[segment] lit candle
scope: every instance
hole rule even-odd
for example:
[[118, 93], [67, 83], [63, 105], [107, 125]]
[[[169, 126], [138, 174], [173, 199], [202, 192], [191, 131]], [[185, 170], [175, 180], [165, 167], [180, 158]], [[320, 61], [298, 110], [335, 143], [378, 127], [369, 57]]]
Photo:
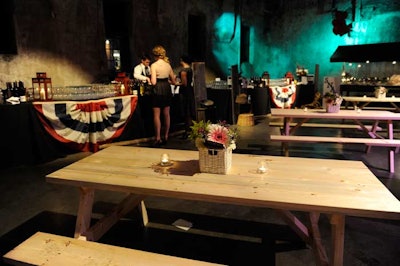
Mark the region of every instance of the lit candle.
[[40, 91], [40, 99], [42, 100], [46, 100], [46, 97], [44, 88], [41, 88]]
[[258, 164], [259, 168], [258, 166], [257, 173], [265, 173], [267, 170], [267, 163], [264, 159], [263, 161], [259, 161]]
[[162, 154], [161, 157], [161, 165], [167, 165], [169, 162], [169, 155], [167, 154]]

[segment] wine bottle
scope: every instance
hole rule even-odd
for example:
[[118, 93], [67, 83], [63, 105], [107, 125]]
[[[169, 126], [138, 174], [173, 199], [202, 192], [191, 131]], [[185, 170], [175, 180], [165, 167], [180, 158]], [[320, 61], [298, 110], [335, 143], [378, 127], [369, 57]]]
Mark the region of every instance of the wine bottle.
[[18, 97], [19, 99], [19, 92], [18, 85], [17, 81], [14, 81], [13, 83], [12, 92], [12, 96], [14, 97]]
[[8, 92], [7, 88], [3, 88], [1, 89], [2, 93], [2, 99], [3, 97], [2, 102], [4, 104], [5, 104], [8, 97]]
[[26, 90], [24, 86], [24, 83], [21, 81], [19, 81], [18, 86], [18, 92], [20, 100], [20, 102], [25, 102], [27, 101], [26, 94]]
[[6, 82], [6, 85], [7, 95], [6, 99], [10, 98], [12, 95], [12, 83], [10, 82]]

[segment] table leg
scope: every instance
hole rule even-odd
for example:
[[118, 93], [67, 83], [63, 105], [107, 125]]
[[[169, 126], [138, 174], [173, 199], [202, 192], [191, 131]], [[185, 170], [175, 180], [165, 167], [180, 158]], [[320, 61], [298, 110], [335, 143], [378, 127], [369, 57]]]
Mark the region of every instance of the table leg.
[[331, 265], [334, 266], [338, 266], [343, 265], [344, 240], [345, 226], [345, 215], [333, 214], [330, 218], [331, 228], [332, 242], [332, 246]]
[[148, 222], [149, 222], [148, 215], [144, 200], [142, 200], [139, 207], [142, 215], [142, 221], [144, 226], [147, 226]]
[[[372, 126], [370, 131], [363, 123], [362, 123], [358, 120], [354, 119], [353, 121], [360, 126], [360, 128], [364, 131], [372, 138], [383, 138], [377, 134], [376, 133], [377, 129], [379, 125], [379, 121], [376, 120]], [[366, 153], [368, 153], [370, 152], [371, 146], [367, 146], [366, 149]]]
[[313, 251], [317, 260], [317, 265], [329, 265], [328, 258], [324, 246], [323, 246], [318, 224], [320, 215], [321, 214], [313, 212], [309, 214], [310, 224], [310, 228], [312, 239], [312, 243]]
[[110, 228], [116, 224], [119, 220], [136, 207], [143, 201], [144, 197], [141, 195], [129, 194], [117, 205], [108, 213], [106, 214], [86, 231], [84, 234], [86, 236], [86, 240], [91, 241], [96, 241], [102, 237]]
[[86, 240], [86, 236], [84, 234], [90, 227], [92, 210], [94, 198], [94, 189], [84, 187], [80, 187], [80, 197], [77, 217], [74, 237], [77, 238]]
[[[324, 246], [322, 242], [321, 235], [319, 229], [319, 221], [320, 213], [310, 212], [309, 215], [310, 227], [308, 228], [293, 214], [289, 211], [285, 210], [277, 210], [277, 212], [283, 219], [294, 231], [307, 245], [311, 246], [315, 256], [316, 265], [321, 266], [329, 266], [329, 260]], [[339, 252], [339, 254], [335, 251], [334, 255], [341, 257]], [[333, 259], [334, 263], [341, 260]], [[331, 237], [336, 237], [333, 233]], [[336, 266], [341, 264], [332, 264]]]
[[290, 135], [290, 123], [291, 119], [287, 117], [285, 117], [284, 120], [284, 135]]
[[391, 105], [396, 108], [395, 110], [396, 112], [400, 112], [400, 109], [398, 105], [393, 102], [390, 102]]
[[313, 245], [308, 228], [297, 218], [294, 214], [287, 210], [276, 210], [276, 212], [297, 235], [306, 243], [311, 246], [313, 246]]
[[[379, 123], [379, 121], [375, 121], [374, 124], [373, 124], [371, 129], [368, 133], [371, 137], [372, 138], [376, 138], [377, 136], [376, 131], [378, 127]], [[371, 149], [371, 146], [368, 146], [367, 149], [367, 153], [369, 153]]]
[[[389, 171], [390, 173], [394, 173], [395, 172], [394, 167], [394, 162], [395, 150], [394, 148], [390, 148], [389, 150], [389, 154], [388, 158], [389, 162]], [[388, 120], [387, 122], [388, 138], [389, 139], [393, 139], [393, 122], [392, 120]]]
[[[284, 120], [283, 134], [288, 136], [289, 134], [290, 136], [290, 123], [291, 119], [287, 117], [285, 117]], [[284, 154], [287, 158], [289, 155], [289, 151], [288, 142], [282, 142], [282, 148], [284, 152]]]
[[365, 108], [368, 104], [369, 105], [370, 102], [365, 102], [365, 103], [360, 105], [360, 109], [361, 109]]

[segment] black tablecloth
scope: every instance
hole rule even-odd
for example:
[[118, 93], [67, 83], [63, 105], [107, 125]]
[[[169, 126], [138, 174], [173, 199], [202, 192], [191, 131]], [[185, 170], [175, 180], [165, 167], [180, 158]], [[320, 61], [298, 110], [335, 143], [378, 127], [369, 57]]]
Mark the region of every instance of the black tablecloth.
[[[217, 89], [207, 88], [207, 98], [213, 101], [216, 109], [215, 113], [215, 117], [217, 121], [227, 121], [227, 123], [232, 124], [233, 120], [232, 113], [233, 115], [232, 104], [232, 99], [231, 97], [232, 89]], [[268, 92], [268, 88], [263, 88], [258, 87], [256, 88], [247, 90], [246, 93], [250, 95], [251, 101], [251, 109], [254, 115], [263, 115], [271, 113], [271, 106], [270, 97]]]
[[6, 104], [0, 105], [0, 119], [2, 126], [1, 125], [0, 136], [1, 139], [0, 148], [3, 158], [0, 162], [0, 167], [11, 166], [39, 163], [44, 162], [67, 155], [69, 153], [73, 152], [47, 134], [42, 125], [36, 113], [36, 111], [31, 103], [24, 103], [17, 105], [12, 105]]
[[[3, 158], [0, 162], [0, 167], [6, 167], [35, 164], [49, 161], [66, 156], [66, 155], [78, 152], [78, 151], [70, 148], [65, 144], [58, 141], [48, 134], [44, 128], [32, 103], [22, 103], [17, 105], [5, 104], [0, 104], [0, 119], [1, 125], [0, 136], [1, 140], [0, 145], [0, 150]], [[144, 126], [140, 111], [140, 107], [138, 106], [130, 119], [121, 135], [117, 138], [113, 140], [115, 142], [125, 140], [135, 139], [144, 137], [145, 133]]]
[[233, 124], [232, 113], [233, 115], [231, 95], [232, 91], [231, 89], [217, 89], [207, 88], [207, 99], [212, 100], [214, 103], [215, 109], [215, 120], [218, 121], [225, 121], [229, 124]]
[[296, 96], [295, 107], [300, 108], [303, 106], [301, 105], [309, 104], [313, 102], [314, 101], [315, 93], [315, 89], [314, 84], [309, 84], [305, 85], [301, 84], [303, 85], [297, 85], [296, 88]]
[[271, 105], [269, 93], [269, 89], [265, 87], [255, 87], [257, 88], [247, 90], [251, 97], [252, 113], [255, 115], [261, 115], [270, 114], [271, 112]]

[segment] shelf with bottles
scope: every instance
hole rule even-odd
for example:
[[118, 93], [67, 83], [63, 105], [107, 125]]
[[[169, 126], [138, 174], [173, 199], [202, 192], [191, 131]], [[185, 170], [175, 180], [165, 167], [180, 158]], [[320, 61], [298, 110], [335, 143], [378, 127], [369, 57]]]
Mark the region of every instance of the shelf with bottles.
[[400, 71], [400, 66], [397, 61], [387, 62], [373, 62], [365, 61], [367, 62], [350, 63], [352, 62], [342, 64], [341, 74], [342, 84], [351, 85], [361, 85], [384, 86], [400, 86], [400, 81], [399, 77]]
[[10, 104], [18, 104], [22, 102], [27, 102], [26, 91], [23, 81], [15, 81], [13, 82], [6, 82], [6, 88], [2, 88], [2, 95], [0, 103], [5, 104], [9, 103]]

